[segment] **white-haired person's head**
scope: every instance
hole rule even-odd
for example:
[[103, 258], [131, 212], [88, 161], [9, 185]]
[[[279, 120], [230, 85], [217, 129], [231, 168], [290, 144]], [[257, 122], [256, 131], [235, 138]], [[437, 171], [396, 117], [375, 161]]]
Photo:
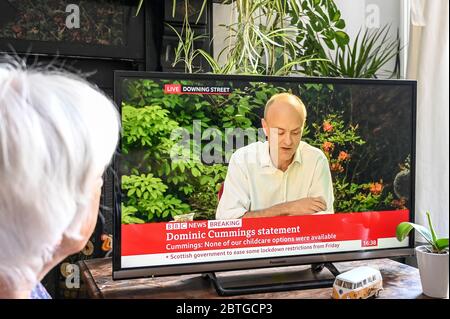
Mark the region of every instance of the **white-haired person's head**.
[[69, 255], [80, 251], [87, 242], [95, 227], [98, 212], [103, 173], [110, 161], [117, 145], [120, 126], [119, 115], [112, 101], [95, 87], [80, 77], [68, 73], [42, 68], [26, 68], [23, 62], [17, 59], [5, 58], [0, 61], [0, 297], [16, 297], [27, 298], [30, 292], [49, 270]]

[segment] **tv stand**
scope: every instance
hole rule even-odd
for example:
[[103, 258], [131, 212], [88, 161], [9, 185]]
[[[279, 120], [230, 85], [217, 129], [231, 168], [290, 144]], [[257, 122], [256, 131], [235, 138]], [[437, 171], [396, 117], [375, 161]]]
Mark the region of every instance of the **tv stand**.
[[223, 296], [228, 296], [248, 294], [274, 292], [328, 287], [332, 287], [335, 277], [340, 273], [332, 263], [322, 263], [320, 264], [313, 264], [310, 266], [299, 266], [272, 268], [256, 269], [250, 272], [246, 271], [236, 271], [222, 272], [217, 274], [213, 272], [203, 274], [202, 277], [211, 281], [218, 295]]
[[[171, 299], [175, 306], [194, 299], [212, 299], [217, 298], [217, 293], [209, 280], [205, 280], [198, 274], [179, 275], [148, 278], [112, 280], [112, 263], [111, 258], [83, 260], [79, 262], [81, 277], [85, 285], [82, 296], [87, 298], [126, 299]], [[341, 273], [362, 266], [369, 266], [380, 270], [383, 277], [383, 290], [378, 299], [420, 299], [427, 298], [423, 293], [418, 269], [390, 259], [383, 259], [337, 262], [332, 263]], [[293, 290], [250, 295], [252, 299], [264, 299], [268, 301], [278, 299], [330, 299], [332, 291], [330, 287], [315, 289]], [[254, 273], [255, 269], [242, 271], [241, 274]], [[272, 268], [271, 273], [275, 273], [278, 269]], [[235, 297], [222, 297], [226, 298], [237, 298]]]

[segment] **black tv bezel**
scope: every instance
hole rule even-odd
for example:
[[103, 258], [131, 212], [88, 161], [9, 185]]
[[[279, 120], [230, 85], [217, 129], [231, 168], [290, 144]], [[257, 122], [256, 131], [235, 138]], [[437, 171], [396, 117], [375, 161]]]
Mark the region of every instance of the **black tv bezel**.
[[[115, 173], [113, 198], [114, 202], [113, 213], [113, 263], [112, 276], [114, 280], [159, 276], [203, 273], [210, 272], [239, 270], [274, 267], [302, 265], [316, 263], [323, 263], [383, 258], [404, 257], [414, 255], [414, 247], [415, 243], [414, 232], [409, 236], [409, 243], [407, 247], [378, 249], [343, 252], [288, 256], [245, 259], [226, 261], [165, 265], [125, 268], [121, 268], [121, 249], [120, 244], [121, 240], [120, 183], [119, 177]], [[385, 85], [392, 84], [410, 86], [412, 97], [411, 125], [412, 125], [410, 176], [411, 180], [411, 195], [410, 220], [414, 222], [415, 212], [415, 180], [416, 158], [416, 119], [417, 97], [417, 81], [413, 80], [387, 79], [367, 79], [312, 77], [290, 76], [234, 75], [200, 74], [173, 73], [163, 72], [126, 71], [114, 71], [114, 100], [121, 114], [122, 89], [121, 84], [123, 79], [127, 79], [184, 80], [217, 80], [221, 81], [276, 82], [282, 83], [293, 82], [304, 83], [351, 84], [374, 84]], [[114, 172], [117, 172], [119, 158], [115, 156], [113, 163]], [[121, 141], [119, 141], [118, 153], [121, 149]]]

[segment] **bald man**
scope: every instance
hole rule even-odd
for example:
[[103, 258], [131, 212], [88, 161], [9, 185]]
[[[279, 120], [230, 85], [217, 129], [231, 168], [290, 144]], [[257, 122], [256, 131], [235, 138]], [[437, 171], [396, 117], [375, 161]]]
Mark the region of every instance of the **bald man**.
[[216, 212], [216, 219], [234, 219], [241, 218], [287, 216], [334, 213], [333, 205], [334, 199], [331, 175], [327, 158], [321, 150], [301, 141], [303, 131], [306, 118], [306, 110], [302, 101], [296, 96], [289, 93], [283, 93], [272, 96], [266, 104], [262, 124], [267, 140], [266, 142], [256, 142], [239, 149], [231, 156], [222, 196], [219, 202]]

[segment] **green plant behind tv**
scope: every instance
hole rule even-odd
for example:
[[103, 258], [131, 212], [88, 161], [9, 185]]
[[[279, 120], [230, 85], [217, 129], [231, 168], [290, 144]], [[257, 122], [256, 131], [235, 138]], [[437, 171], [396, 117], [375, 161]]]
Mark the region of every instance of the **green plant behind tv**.
[[[203, 34], [196, 34], [189, 20], [189, 0], [184, 0], [185, 14], [181, 32], [169, 25], [176, 34], [179, 41], [175, 51], [175, 58], [173, 65], [184, 65], [185, 72], [190, 73], [207, 71], [196, 68], [195, 61], [203, 57], [214, 74], [253, 74], [276, 75], [302, 74], [312, 76], [363, 78], [375, 78], [380, 75], [391, 77], [398, 75], [398, 63], [392, 72], [383, 69], [400, 51], [399, 38], [389, 38], [390, 29], [388, 25], [376, 30], [359, 31], [353, 42], [344, 30], [346, 24], [333, 0], [305, 0], [300, 2], [291, 0], [244, 0], [224, 1], [223, 4], [231, 4], [237, 14], [235, 22], [221, 26], [226, 34], [224, 49], [215, 58], [203, 50], [194, 46], [196, 42], [208, 38]], [[198, 23], [201, 16], [205, 12], [206, 0], [204, 1], [194, 24]], [[173, 16], [175, 12], [176, 0], [173, 0]]]

